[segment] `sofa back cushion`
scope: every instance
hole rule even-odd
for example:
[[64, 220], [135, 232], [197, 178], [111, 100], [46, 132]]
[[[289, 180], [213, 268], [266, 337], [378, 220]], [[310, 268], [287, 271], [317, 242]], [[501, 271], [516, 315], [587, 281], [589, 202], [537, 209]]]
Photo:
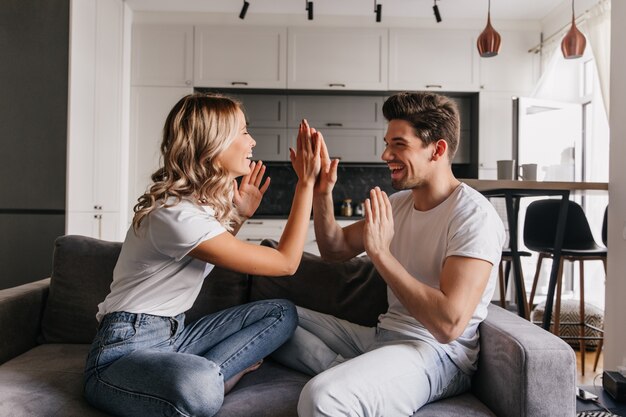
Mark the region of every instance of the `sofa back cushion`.
[[[122, 244], [118, 242], [109, 242], [82, 236], [70, 235], [59, 237], [55, 242], [52, 273], [48, 300], [43, 313], [41, 337], [43, 343], [91, 343], [97, 330], [96, 312], [98, 304], [103, 301], [110, 290], [114, 269]], [[209, 313], [245, 302], [247, 295], [247, 275], [215, 268], [205, 281], [202, 289], [193, 307], [186, 313], [188, 321]]]
[[42, 321], [42, 336], [44, 342], [55, 343], [90, 343], [94, 336], [97, 328], [95, 317], [97, 306], [104, 298], [109, 291], [113, 270], [121, 249], [121, 243], [115, 242], [108, 242], [81, 236], [63, 236], [56, 239], [53, 256], [53, 267], [49, 294]]
[[[318, 256], [304, 252], [298, 271], [293, 276], [275, 277], [251, 276], [251, 301], [272, 298], [287, 298], [299, 306], [329, 314], [361, 325], [372, 326], [376, 325], [378, 316], [387, 310], [387, 286], [374, 267], [369, 257], [365, 256], [356, 257], [348, 261], [342, 262], [328, 262], [323, 260]], [[278, 243], [272, 240], [264, 240], [261, 244], [272, 247], [276, 247]]]

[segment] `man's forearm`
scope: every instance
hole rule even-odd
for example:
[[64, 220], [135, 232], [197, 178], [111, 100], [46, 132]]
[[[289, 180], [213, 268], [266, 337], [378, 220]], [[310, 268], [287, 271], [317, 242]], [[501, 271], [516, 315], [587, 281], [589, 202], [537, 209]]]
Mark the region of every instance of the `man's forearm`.
[[338, 260], [347, 247], [343, 234], [342, 228], [338, 224], [335, 219], [332, 195], [315, 195], [313, 199], [313, 207], [314, 227], [317, 244], [321, 255], [324, 259], [331, 260]]

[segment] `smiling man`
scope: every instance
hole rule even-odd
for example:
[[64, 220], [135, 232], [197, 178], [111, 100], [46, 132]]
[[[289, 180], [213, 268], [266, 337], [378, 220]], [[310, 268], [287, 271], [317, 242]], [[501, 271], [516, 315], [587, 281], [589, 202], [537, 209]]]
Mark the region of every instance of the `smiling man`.
[[276, 360], [314, 376], [303, 389], [298, 406], [299, 416], [410, 416], [424, 404], [468, 390], [479, 354], [478, 325], [485, 317], [495, 286], [498, 265], [505, 236], [502, 222], [491, 204], [480, 194], [455, 178], [452, 172], [451, 163], [459, 142], [460, 125], [457, 107], [449, 98], [434, 93], [407, 93], [392, 95], [383, 105], [383, 113], [389, 123], [385, 137], [386, 148], [382, 155], [390, 170], [392, 185], [398, 192], [389, 197], [377, 187], [372, 190], [365, 206], [365, 219], [344, 228], [338, 225], [334, 217], [332, 190], [337, 179], [337, 161], [330, 161], [326, 148], [322, 147], [322, 169], [314, 191], [314, 218], [316, 237], [322, 258], [339, 262], [352, 258], [365, 250], [387, 284], [389, 310], [380, 316], [377, 327], [364, 327], [332, 316], [298, 307], [300, 325], [291, 340], [275, 354]]

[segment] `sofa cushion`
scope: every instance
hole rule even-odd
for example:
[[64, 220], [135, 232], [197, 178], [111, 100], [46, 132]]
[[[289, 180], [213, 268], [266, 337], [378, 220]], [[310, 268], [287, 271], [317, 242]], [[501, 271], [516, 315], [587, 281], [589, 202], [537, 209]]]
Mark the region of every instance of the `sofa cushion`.
[[108, 242], [87, 237], [70, 235], [56, 238], [53, 256], [53, 266], [48, 301], [45, 308], [42, 323], [42, 334], [44, 342], [53, 343], [90, 343], [95, 335], [97, 327], [95, 316], [97, 311], [97, 306], [104, 298], [108, 294], [114, 268], [121, 249], [121, 243], [115, 242]]
[[[42, 343], [91, 343], [97, 329], [96, 313], [98, 304], [103, 301], [109, 291], [115, 265], [121, 249], [121, 242], [109, 242], [82, 236], [69, 235], [60, 237], [55, 241], [53, 268], [48, 299], [42, 319]], [[191, 309], [187, 313], [187, 320], [193, 320], [209, 313], [243, 303], [247, 300], [247, 275], [224, 270], [215, 267], [205, 281], [199, 295]]]
[[23, 354], [7, 362], [0, 367], [0, 414], [4, 416], [20, 417], [35, 416], [61, 416], [76, 417], [83, 416], [104, 417], [109, 416], [91, 407], [82, 397], [83, 385], [83, 371], [89, 345], [69, 344], [46, 344], [38, 346]]
[[[258, 300], [272, 298], [286, 298], [300, 306], [332, 315], [361, 325], [372, 326], [376, 324], [379, 315], [387, 310], [387, 289], [386, 285], [367, 256], [356, 257], [346, 262], [328, 262], [323, 260], [318, 256], [305, 252], [302, 257], [300, 265], [294, 277], [275, 277], [251, 276], [251, 300]], [[270, 240], [264, 240], [262, 244], [271, 247], [277, 247], [277, 242]]]

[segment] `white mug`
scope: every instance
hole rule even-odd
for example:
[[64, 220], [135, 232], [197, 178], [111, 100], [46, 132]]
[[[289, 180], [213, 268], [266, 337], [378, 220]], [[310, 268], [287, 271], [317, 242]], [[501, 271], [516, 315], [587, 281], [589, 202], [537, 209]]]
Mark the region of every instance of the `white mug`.
[[537, 169], [538, 165], [534, 163], [530, 163], [532, 164], [524, 164], [520, 165], [520, 173], [519, 175], [520, 179], [527, 181], [537, 181]]
[[513, 180], [514, 178], [515, 164], [515, 160], [497, 160], [497, 180]]

